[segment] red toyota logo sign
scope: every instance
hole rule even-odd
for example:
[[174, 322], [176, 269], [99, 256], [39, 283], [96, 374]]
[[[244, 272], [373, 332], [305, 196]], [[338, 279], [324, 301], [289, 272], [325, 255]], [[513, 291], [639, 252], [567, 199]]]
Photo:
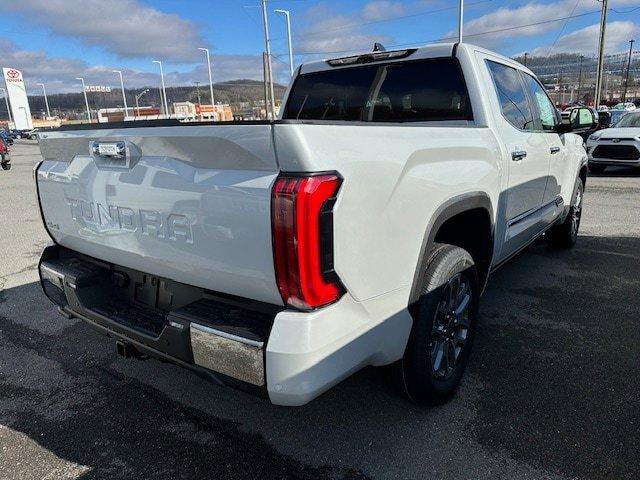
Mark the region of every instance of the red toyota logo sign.
[[20, 72], [14, 69], [11, 69], [7, 71], [7, 76], [10, 78], [15, 79], [19, 77], [20, 76]]

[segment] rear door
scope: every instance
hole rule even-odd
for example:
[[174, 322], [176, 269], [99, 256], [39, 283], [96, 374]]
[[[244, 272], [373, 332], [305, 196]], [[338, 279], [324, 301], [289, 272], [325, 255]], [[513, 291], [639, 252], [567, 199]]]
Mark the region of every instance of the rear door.
[[508, 178], [507, 187], [503, 194], [502, 211], [505, 221], [504, 242], [500, 257], [505, 258], [524, 246], [541, 228], [536, 215], [542, 207], [549, 169], [549, 144], [544, 135], [538, 130], [536, 117], [519, 70], [510, 66], [488, 58], [486, 62], [498, 101], [499, 112], [496, 116], [499, 135], [507, 149], [508, 161]]
[[56, 242], [68, 248], [99, 259], [186, 284], [275, 304], [282, 303], [275, 280], [271, 235], [271, 188], [279, 172], [273, 148], [271, 125], [264, 124], [158, 127], [46, 132], [41, 135], [40, 145], [44, 160], [37, 173], [38, 190], [45, 224]]

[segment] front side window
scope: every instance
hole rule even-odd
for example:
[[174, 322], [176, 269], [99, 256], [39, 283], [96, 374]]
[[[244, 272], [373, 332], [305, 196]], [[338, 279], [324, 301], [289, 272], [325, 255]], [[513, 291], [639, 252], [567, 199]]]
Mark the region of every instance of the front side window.
[[533, 98], [537, 106], [541, 124], [544, 130], [553, 130], [558, 121], [555, 107], [551, 101], [543, 88], [534, 78], [527, 74], [523, 74], [523, 78], [532, 98]]
[[285, 119], [358, 121], [367, 122], [407, 122], [464, 120], [468, 121], [473, 119], [470, 101], [462, 72], [456, 60], [452, 58], [430, 59], [350, 67], [300, 75], [294, 84], [283, 117]]
[[529, 105], [526, 93], [518, 71], [511, 67], [492, 61], [487, 61], [488, 66], [491, 73], [496, 91], [501, 107], [502, 113], [509, 123], [520, 130], [535, 130], [533, 114]]

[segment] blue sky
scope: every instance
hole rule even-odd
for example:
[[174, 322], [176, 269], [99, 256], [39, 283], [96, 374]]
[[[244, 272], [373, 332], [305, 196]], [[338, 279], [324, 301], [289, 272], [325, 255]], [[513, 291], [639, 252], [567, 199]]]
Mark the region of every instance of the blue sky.
[[[207, 81], [204, 56], [196, 47], [211, 48], [215, 81], [243, 78], [261, 79], [262, 27], [258, 0], [3, 0], [3, 13], [0, 17], [0, 41], [2, 65], [23, 69], [29, 91], [36, 82], [45, 81], [50, 91], [76, 91], [74, 77], [85, 76], [89, 83], [117, 85], [113, 68], [124, 69], [127, 87], [157, 85], [157, 66], [150, 62], [155, 58], [165, 61], [166, 84], [177, 85]], [[369, 49], [374, 41], [381, 41], [388, 47], [410, 45], [436, 41], [454, 34], [457, 27], [457, 0], [344, 0], [340, 1], [292, 0], [270, 0], [268, 4], [276, 72], [280, 81], [287, 82], [285, 25], [283, 17], [272, 12], [278, 8], [291, 10], [296, 63]], [[470, 34], [466, 41], [484, 45], [508, 56], [526, 51], [541, 55], [569, 51], [590, 55], [595, 53], [600, 3], [594, 0], [466, 0], [465, 30]], [[610, 0], [608, 52], [622, 51], [629, 39], [640, 33], [640, 0]]]

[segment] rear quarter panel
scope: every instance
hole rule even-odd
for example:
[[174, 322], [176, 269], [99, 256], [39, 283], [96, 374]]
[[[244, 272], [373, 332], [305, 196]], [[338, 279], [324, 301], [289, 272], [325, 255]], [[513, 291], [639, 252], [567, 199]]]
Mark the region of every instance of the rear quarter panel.
[[422, 243], [426, 235], [429, 221], [440, 206], [455, 197], [473, 192], [484, 191], [491, 199], [495, 214], [501, 177], [500, 152], [498, 143], [489, 128], [470, 126], [376, 125], [283, 123], [274, 127], [275, 143], [280, 169], [291, 172], [316, 171], [337, 171], [345, 178], [334, 211], [335, 268], [346, 288], [357, 301], [363, 301], [411, 285], [419, 259]]

